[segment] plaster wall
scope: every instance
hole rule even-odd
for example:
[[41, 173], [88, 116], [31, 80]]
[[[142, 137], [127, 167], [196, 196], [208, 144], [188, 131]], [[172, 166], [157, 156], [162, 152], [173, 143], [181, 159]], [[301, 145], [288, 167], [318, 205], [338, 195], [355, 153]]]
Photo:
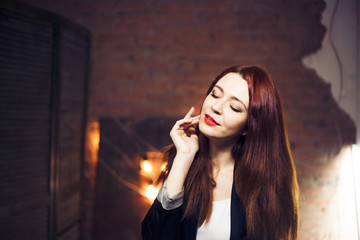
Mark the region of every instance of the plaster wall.
[[360, 43], [359, 30], [360, 29], [359, 20], [360, 10], [359, 5], [359, 1], [355, 0], [325, 0], [326, 6], [322, 16], [322, 23], [328, 29], [323, 40], [322, 47], [316, 53], [303, 57], [303, 63], [304, 65], [315, 70], [320, 77], [331, 85], [331, 91], [334, 98], [342, 109], [349, 114], [349, 115], [356, 124], [357, 128], [357, 142], [359, 145], [360, 139], [360, 117], [359, 112], [360, 104], [359, 96], [360, 92], [359, 59], [359, 47]]

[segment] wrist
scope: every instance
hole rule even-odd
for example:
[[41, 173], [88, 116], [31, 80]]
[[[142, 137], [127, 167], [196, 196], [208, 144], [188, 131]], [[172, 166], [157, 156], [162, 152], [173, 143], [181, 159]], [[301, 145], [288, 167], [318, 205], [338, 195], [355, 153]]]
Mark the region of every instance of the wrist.
[[191, 165], [193, 159], [189, 158], [190, 157], [185, 158], [182, 156], [178, 156], [178, 154], [175, 158], [167, 179], [167, 189], [169, 197], [171, 198], [182, 190], [183, 188], [186, 177]]
[[190, 166], [194, 159], [195, 158], [195, 154], [191, 153], [183, 154], [185, 153], [177, 153], [175, 156], [174, 160], [174, 164], [178, 165], [179, 166], [184, 165], [182, 166], [190, 167]]

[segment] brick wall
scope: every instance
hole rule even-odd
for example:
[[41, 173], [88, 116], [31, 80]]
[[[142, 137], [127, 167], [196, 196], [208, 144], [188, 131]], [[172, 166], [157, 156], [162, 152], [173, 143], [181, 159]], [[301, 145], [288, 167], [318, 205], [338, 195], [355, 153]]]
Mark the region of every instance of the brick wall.
[[302, 1], [284, 0], [269, 1], [265, 0], [253, 1], [249, 0], [239, 1], [234, 0], [214, 1], [148, 1], [144, 0], [128, 1], [60, 0], [49, 1], [41, 0], [25, 0], [30, 4], [59, 14], [88, 28], [92, 33], [89, 108], [90, 116], [96, 118], [108, 117], [157, 116], [182, 116], [192, 104], [199, 110], [205, 92], [213, 77], [225, 67], [240, 63], [256, 63], [265, 66], [274, 77], [282, 98], [288, 130], [301, 188], [301, 239], [335, 239], [328, 227], [332, 220], [328, 212], [334, 210], [329, 207], [337, 181], [339, 166], [336, 156], [344, 144], [351, 142], [355, 139], [355, 126], [349, 117], [339, 108], [330, 91], [330, 85], [326, 83], [312, 70], [306, 69], [301, 62], [302, 57], [319, 49], [326, 30], [321, 24], [321, 16], [326, 4], [321, 0], [306, 0]]

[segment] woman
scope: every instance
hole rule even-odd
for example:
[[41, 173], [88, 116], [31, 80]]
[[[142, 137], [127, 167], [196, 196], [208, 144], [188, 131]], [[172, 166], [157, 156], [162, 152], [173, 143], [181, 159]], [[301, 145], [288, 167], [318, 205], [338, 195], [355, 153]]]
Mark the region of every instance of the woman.
[[278, 93], [268, 73], [258, 66], [234, 66], [223, 71], [210, 86], [203, 104], [200, 115], [192, 117], [195, 108], [191, 108], [184, 118], [176, 122], [170, 133], [173, 143], [165, 153], [164, 157], [168, 164], [161, 177], [164, 183], [156, 199], [142, 222], [142, 234], [144, 239], [260, 239], [268, 240], [297, 239], [298, 229], [298, 188], [294, 164], [291, 157]]

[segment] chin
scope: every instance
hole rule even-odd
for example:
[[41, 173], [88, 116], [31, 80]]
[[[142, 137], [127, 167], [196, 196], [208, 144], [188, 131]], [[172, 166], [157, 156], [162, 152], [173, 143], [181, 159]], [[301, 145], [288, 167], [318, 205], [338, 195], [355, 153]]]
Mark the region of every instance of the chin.
[[209, 130], [211, 129], [207, 129], [207, 127], [206, 123], [205, 123], [202, 121], [200, 121], [198, 125], [199, 129], [199, 131], [203, 134], [208, 137], [209, 133]]
[[208, 129], [207, 125], [204, 123], [200, 124], [202, 123], [199, 123], [199, 131], [205, 136], [210, 139], [211, 138], [217, 138], [216, 133], [213, 132], [213, 129]]

